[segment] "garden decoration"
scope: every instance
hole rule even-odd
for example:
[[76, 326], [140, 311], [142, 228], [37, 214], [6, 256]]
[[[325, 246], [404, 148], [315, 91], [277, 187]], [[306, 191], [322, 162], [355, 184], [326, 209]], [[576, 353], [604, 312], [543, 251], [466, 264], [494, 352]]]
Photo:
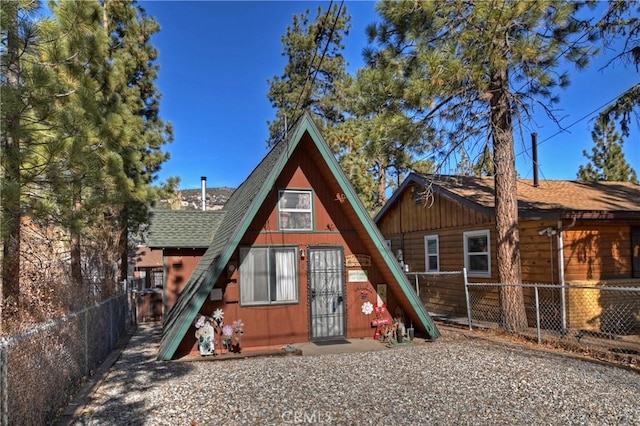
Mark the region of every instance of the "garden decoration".
[[201, 356], [214, 355], [215, 353], [215, 347], [214, 338], [215, 332], [214, 328], [211, 323], [207, 318], [203, 316], [199, 316], [196, 321], [195, 325], [196, 329], [195, 336], [198, 342], [199, 350]]
[[239, 319], [235, 321], [230, 325], [224, 325], [224, 311], [218, 307], [213, 313], [211, 317], [200, 314], [197, 315], [194, 324], [196, 331], [195, 335], [198, 341], [199, 349], [201, 355], [215, 355], [215, 343], [216, 335], [219, 336], [218, 346], [221, 352], [223, 350], [234, 353], [241, 353], [241, 341], [244, 331], [244, 323]]

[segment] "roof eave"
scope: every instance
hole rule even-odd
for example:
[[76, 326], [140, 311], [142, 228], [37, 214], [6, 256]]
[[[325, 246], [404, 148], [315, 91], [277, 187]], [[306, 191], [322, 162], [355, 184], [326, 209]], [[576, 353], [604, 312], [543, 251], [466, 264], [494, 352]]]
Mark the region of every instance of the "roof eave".
[[576, 210], [553, 209], [549, 210], [537, 209], [533, 210], [525, 209], [519, 209], [519, 216], [521, 219], [534, 220], [549, 220], [572, 219], [599, 220], [607, 221], [608, 220], [640, 220], [640, 211], [598, 211]]

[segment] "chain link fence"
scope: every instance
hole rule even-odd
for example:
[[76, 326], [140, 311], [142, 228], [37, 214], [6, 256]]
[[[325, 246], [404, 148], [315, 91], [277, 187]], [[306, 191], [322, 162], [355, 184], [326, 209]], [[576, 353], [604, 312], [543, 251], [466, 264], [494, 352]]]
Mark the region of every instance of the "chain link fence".
[[[566, 285], [538, 284], [519, 284], [523, 291], [528, 327], [520, 333], [524, 337], [534, 341], [572, 350], [628, 355], [640, 357], [640, 284], [638, 280], [615, 280], [617, 281], [594, 282]], [[497, 283], [469, 283], [464, 270], [448, 272], [414, 272], [405, 274], [434, 320], [446, 323], [499, 331], [503, 331], [503, 317], [500, 300], [500, 289], [509, 285]]]
[[405, 274], [413, 286], [422, 303], [434, 319], [445, 320], [447, 319], [454, 320], [459, 317], [467, 318], [465, 298], [465, 289], [462, 271], [451, 271], [447, 272], [409, 272]]
[[[555, 346], [634, 355], [640, 355], [640, 288], [632, 285], [598, 285], [561, 285], [539, 284], [519, 284], [523, 291], [527, 321], [527, 329], [520, 332], [529, 336], [540, 344], [547, 343]], [[510, 285], [495, 283], [470, 283], [466, 283], [468, 321], [469, 327], [502, 328], [503, 317], [500, 301], [500, 290]]]
[[77, 392], [81, 385], [84, 377], [91, 376], [116, 345], [120, 337], [124, 334], [129, 318], [128, 296], [125, 292], [70, 315], [36, 327], [26, 333], [0, 340], [0, 425], [31, 425], [51, 423]]

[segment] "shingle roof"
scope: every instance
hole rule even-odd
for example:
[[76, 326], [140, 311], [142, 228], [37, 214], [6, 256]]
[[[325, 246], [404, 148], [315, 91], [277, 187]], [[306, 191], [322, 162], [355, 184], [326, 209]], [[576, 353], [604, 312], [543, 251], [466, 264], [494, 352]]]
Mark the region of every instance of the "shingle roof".
[[[521, 217], [543, 216], [547, 214], [566, 215], [580, 215], [598, 217], [640, 214], [640, 185], [627, 182], [586, 182], [555, 180], [542, 180], [536, 188], [531, 180], [517, 179], [518, 210]], [[392, 197], [385, 207], [391, 204], [399, 193], [411, 182], [429, 186], [435, 191], [459, 202], [481, 210], [492, 215], [495, 204], [494, 177], [426, 175], [411, 173]], [[383, 207], [376, 217], [376, 221], [380, 218], [386, 209]]]
[[[269, 180], [267, 176], [274, 171], [283, 151], [289, 144], [280, 142], [274, 147], [241, 185], [234, 192], [226, 203], [224, 209], [225, 215], [216, 233], [215, 239], [211, 243], [195, 269], [176, 303], [168, 313], [163, 328], [163, 332], [158, 358], [167, 360], [171, 359], [180, 340], [190, 326], [195, 316], [194, 306], [200, 307], [206, 298], [217, 278], [230, 258], [244, 232], [240, 230], [243, 221], [257, 195]], [[230, 244], [231, 240], [235, 240], [235, 244]], [[297, 134], [297, 129], [290, 134]]]
[[214, 235], [221, 223], [225, 214], [225, 210], [210, 211], [188, 210], [155, 210], [150, 213], [150, 224], [147, 241], [147, 245], [152, 248], [206, 248], [210, 245]]
[[[305, 113], [298, 121], [294, 129], [289, 132], [289, 137], [275, 145], [248, 177], [234, 192], [225, 205], [225, 215], [217, 230], [213, 241], [201, 259], [173, 308], [168, 312], [164, 325], [159, 351], [158, 359], [168, 360], [172, 358], [180, 342], [191, 326], [197, 313], [207, 298], [213, 286], [237, 247], [240, 241], [288, 160], [305, 133], [308, 132], [340, 184], [349, 202], [354, 206], [356, 211], [372, 238], [377, 239], [377, 247], [384, 247], [384, 240], [360, 202], [326, 143], [320, 135], [309, 115]], [[386, 250], [382, 250], [383, 256], [421, 320], [423, 326], [434, 339], [440, 334], [400, 268], [399, 264]]]

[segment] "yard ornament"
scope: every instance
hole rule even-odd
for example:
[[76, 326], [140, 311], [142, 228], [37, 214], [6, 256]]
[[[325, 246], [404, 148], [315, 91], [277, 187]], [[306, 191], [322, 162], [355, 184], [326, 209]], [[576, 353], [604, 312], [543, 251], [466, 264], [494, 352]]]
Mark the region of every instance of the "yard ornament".
[[195, 333], [195, 336], [198, 341], [199, 349], [201, 356], [211, 355], [215, 355], [214, 336], [214, 328], [209, 321], [205, 321], [204, 325], [198, 328]]

